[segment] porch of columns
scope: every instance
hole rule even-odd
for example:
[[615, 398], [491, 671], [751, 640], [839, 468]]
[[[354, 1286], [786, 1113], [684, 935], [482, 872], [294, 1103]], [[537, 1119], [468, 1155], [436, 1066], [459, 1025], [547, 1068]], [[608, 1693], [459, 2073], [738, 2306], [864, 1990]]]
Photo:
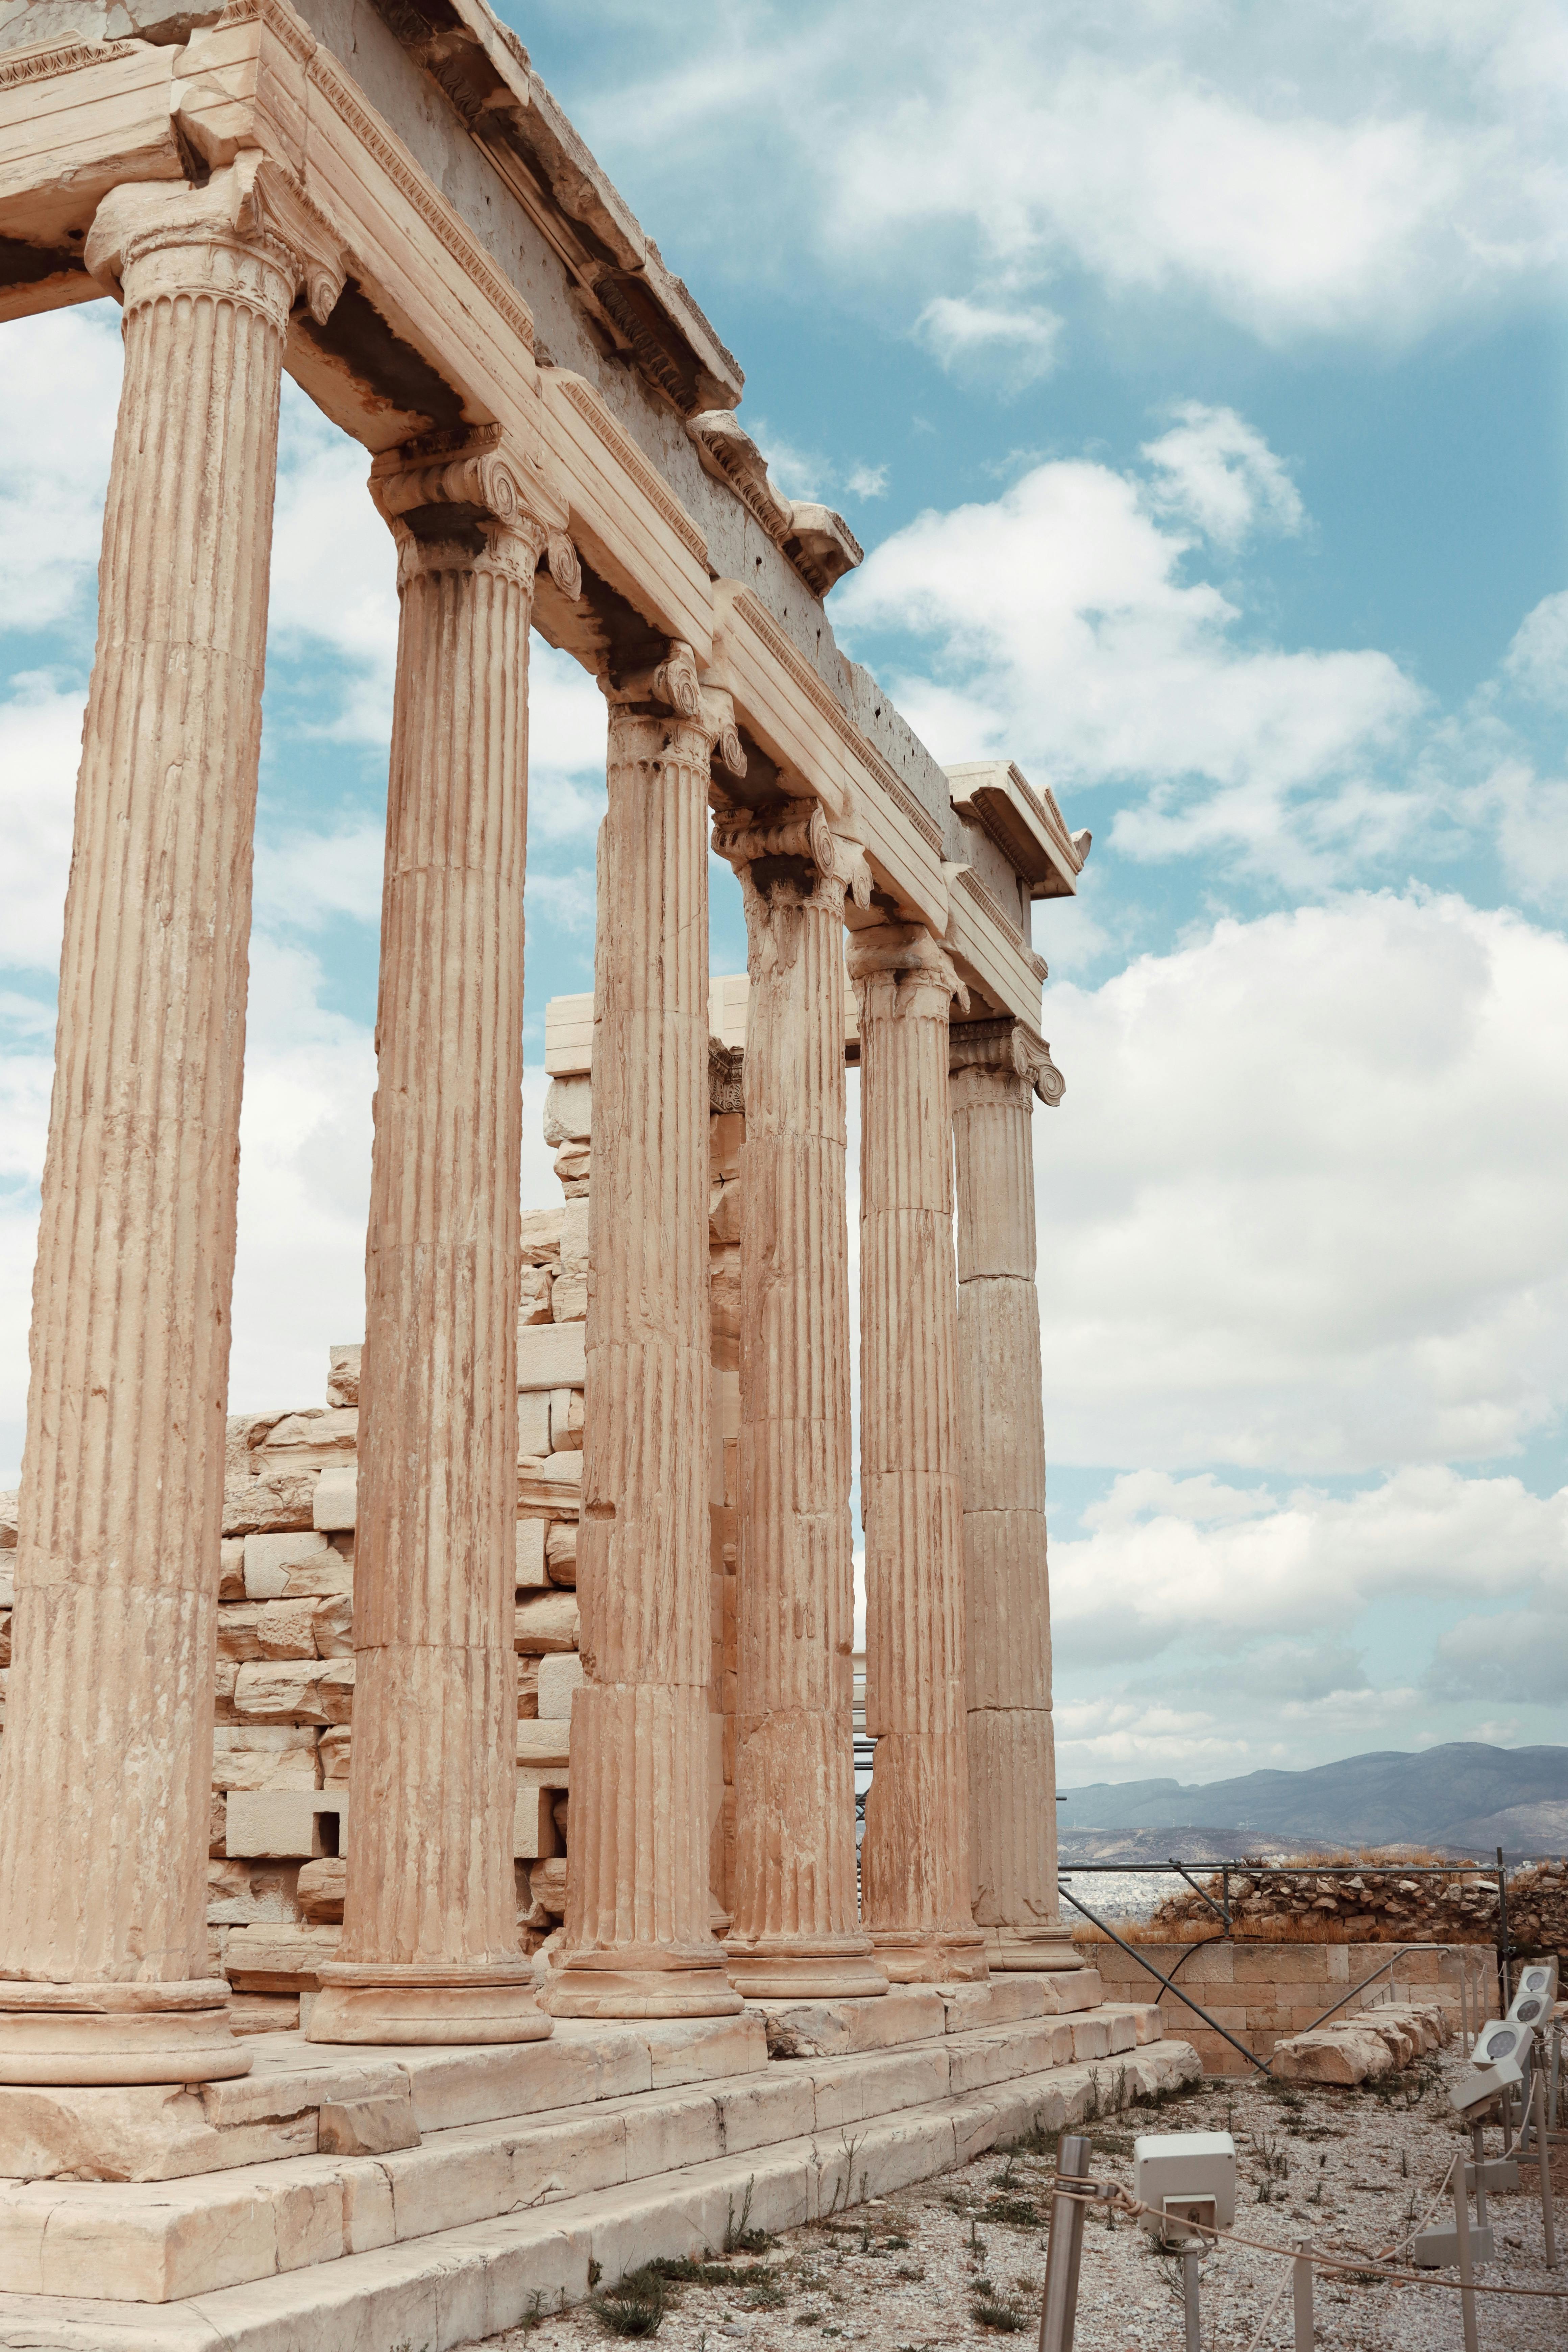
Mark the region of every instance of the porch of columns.
[[981, 1979], [988, 1974], [984, 1943], [972, 1913], [962, 1548], [956, 1292], [952, 1214], [952, 1130], [949, 1095], [949, 1003], [963, 990], [944, 949], [922, 928], [885, 921], [852, 933], [848, 961], [858, 997], [861, 1062], [861, 1497], [866, 1537], [868, 1732], [878, 1741], [862, 1853], [862, 1917], [883, 1969], [895, 1982]]
[[991, 1968], [1010, 1970], [1065, 1969], [1081, 1965], [1058, 1899], [1044, 1435], [1032, 1149], [1032, 1099], [1055, 1106], [1065, 1088], [1044, 1042], [1017, 1020], [1004, 1017], [953, 1024], [950, 1055], [956, 1169], [959, 1345], [966, 1373], [960, 1398], [963, 1509], [963, 1574], [973, 1916], [984, 1932]]
[[844, 903], [849, 873], [868, 898], [862, 854], [837, 844], [817, 803], [793, 803], [758, 813], [721, 803], [713, 845], [738, 870], [745, 900], [750, 988], [744, 1074], [745, 1139], [742, 1153], [740, 1508], [735, 1906], [726, 1949], [731, 1978], [751, 1998], [844, 1998], [884, 1995], [889, 1982], [858, 1919], [852, 1707], [854, 1591], [849, 1499], [852, 1474], [844, 1053]]
[[35, 1283], [27, 1436], [21, 1489], [10, 1722], [0, 1762], [0, 2084], [192, 2084], [245, 2074], [252, 2059], [229, 2031], [227, 1983], [209, 1974], [205, 1915], [217, 1597], [253, 845], [281, 362], [289, 314], [301, 282], [320, 320], [342, 290], [342, 263], [326, 226], [279, 168], [249, 154], [196, 188], [159, 184], [115, 189], [100, 206], [86, 247], [87, 268], [122, 297], [125, 362], [105, 516], [97, 646], [84, 728], [61, 965], [56, 1066]]
[[577, 1580], [584, 1682], [574, 1696], [571, 1727], [572, 1849], [563, 1932], [541, 2004], [556, 2016], [647, 2017], [730, 2014], [742, 2006], [712, 1930], [710, 1884], [710, 1717], [708, 892], [708, 797], [715, 742], [732, 774], [745, 767], [727, 698], [702, 689], [689, 647], [675, 643], [654, 669], [609, 680], [608, 805], [598, 845], [593, 1087], [594, 1110], [582, 1515]]
[[537, 565], [546, 552], [558, 587], [575, 596], [581, 582], [564, 521], [490, 433], [458, 449], [416, 443], [374, 461], [370, 489], [398, 543], [400, 625], [387, 816], [361, 1425], [363, 1506], [356, 1540], [356, 1675], [343, 1937], [310, 2019], [309, 2038], [321, 2042], [518, 2042], [549, 2034], [518, 1939], [512, 1851], [516, 1794], [515, 1523], [529, 631]]

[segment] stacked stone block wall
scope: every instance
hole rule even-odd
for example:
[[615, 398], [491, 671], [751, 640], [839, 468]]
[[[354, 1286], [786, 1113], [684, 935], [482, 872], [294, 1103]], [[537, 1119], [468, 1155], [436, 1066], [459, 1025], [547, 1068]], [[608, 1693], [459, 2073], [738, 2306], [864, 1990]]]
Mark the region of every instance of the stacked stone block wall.
[[[1216, 2023], [1259, 2057], [1270, 2056], [1278, 2042], [1302, 2032], [1376, 1970], [1386, 1969], [1363, 1996], [1368, 2006], [1387, 1998], [1394, 1985], [1401, 1997], [1439, 2004], [1456, 2031], [1461, 2021], [1460, 1967], [1468, 1967], [1468, 2002], [1480, 1995], [1482, 2015], [1497, 2013], [1496, 1955], [1485, 1948], [1472, 1948], [1462, 1961], [1430, 1946], [1394, 1947], [1383, 1943], [1247, 1942], [1217, 1937], [1207, 1941], [1139, 1942], [1138, 1952], [1162, 1976], [1173, 1979]], [[1100, 1975], [1109, 2001], [1157, 2000], [1166, 2035], [1191, 2042], [1208, 2074], [1243, 2075], [1250, 2072], [1244, 2056], [1170, 1991], [1160, 1991], [1153, 1977], [1127, 1953], [1103, 1937], [1087, 1936], [1074, 1939]], [[1363, 2005], [1360, 1999], [1349, 2002], [1346, 2016]]]

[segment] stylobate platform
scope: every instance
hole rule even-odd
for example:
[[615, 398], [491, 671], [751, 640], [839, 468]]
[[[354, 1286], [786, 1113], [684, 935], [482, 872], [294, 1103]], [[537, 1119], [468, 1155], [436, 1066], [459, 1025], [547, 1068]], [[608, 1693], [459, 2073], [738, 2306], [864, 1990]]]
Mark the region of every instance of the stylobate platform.
[[1036, 2126], [1057, 2129], [1120, 2093], [1142, 2095], [1197, 2074], [1189, 2046], [1163, 2041], [1156, 2010], [1125, 2003], [1058, 2011], [1057, 2001], [1098, 1992], [1091, 1970], [1078, 1976], [899, 1992], [865, 2003], [753, 2004], [731, 2020], [626, 2025], [559, 2024], [551, 2041], [510, 2050], [332, 2052], [288, 2035], [258, 2038], [256, 2072], [244, 2081], [163, 2096], [206, 2110], [202, 2121], [122, 2116], [121, 2155], [140, 2161], [140, 2176], [112, 2181], [64, 2178], [71, 2139], [107, 2122], [79, 2103], [132, 2097], [128, 2093], [5, 2093], [0, 2128], [14, 2164], [23, 2119], [11, 2102], [32, 2099], [33, 2159], [54, 2134], [54, 2177], [0, 2181], [0, 2346], [9, 2352], [167, 2352], [198, 2347], [234, 2352], [441, 2352], [587, 2294], [590, 2263], [608, 2281], [656, 2255], [719, 2248], [743, 2209], [751, 2227], [783, 2230], [927, 2177]]

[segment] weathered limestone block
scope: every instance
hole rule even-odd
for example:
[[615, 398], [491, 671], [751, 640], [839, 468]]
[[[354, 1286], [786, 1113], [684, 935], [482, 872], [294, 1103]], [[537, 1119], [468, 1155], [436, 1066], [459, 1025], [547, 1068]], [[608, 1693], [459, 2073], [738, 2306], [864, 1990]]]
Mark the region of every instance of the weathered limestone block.
[[741, 2006], [711, 1931], [709, 1882], [709, 1624], [707, 1499], [710, 1382], [708, 1248], [707, 801], [712, 742], [723, 733], [742, 759], [729, 710], [706, 703], [689, 649], [678, 646], [649, 677], [619, 681], [610, 698], [607, 812], [599, 843], [593, 1096], [594, 1181], [587, 1201], [567, 1204], [556, 1312], [581, 1227], [591, 1225], [587, 1398], [578, 1573], [585, 1683], [573, 1704], [572, 1782], [578, 1794], [566, 1922], [542, 2000], [557, 2015], [697, 2015], [732, 2012]]
[[524, 1213], [520, 1218], [520, 1258], [522, 1265], [559, 1269], [564, 1210], [558, 1206]]
[[208, 1861], [207, 1926], [236, 1926], [259, 1923], [293, 1924], [302, 1916], [297, 1894], [297, 1871], [292, 1864], [263, 1864], [227, 1859]]
[[329, 1407], [357, 1407], [359, 1403], [363, 1350], [360, 1343], [331, 1346], [327, 1397]]
[[521, 1593], [547, 1588], [551, 1580], [546, 1570], [546, 1548], [547, 1522], [538, 1518], [520, 1518], [515, 1525], [515, 1588]]
[[317, 1529], [326, 1532], [352, 1532], [355, 1528], [357, 1513], [357, 1467], [339, 1465], [325, 1467], [318, 1478], [312, 1501], [312, 1523]]
[[324, 320], [342, 283], [327, 230], [277, 167], [250, 152], [205, 184], [125, 185], [100, 205], [86, 246], [87, 268], [123, 299], [125, 362], [100, 569], [99, 635], [86, 717], [61, 964], [55, 1089], [43, 1182], [16, 1577], [16, 1689], [0, 1770], [0, 2081], [189, 2082], [247, 2071], [209, 1966], [205, 1914], [216, 1557], [225, 1525], [226, 1410], [254, 818], [281, 358], [297, 291]]
[[579, 1605], [576, 1594], [552, 1590], [523, 1601], [514, 1609], [514, 1647], [520, 1654], [541, 1656], [552, 1652], [576, 1652], [579, 1646], [580, 1624]]
[[520, 1328], [550, 1325], [553, 1320], [551, 1300], [553, 1276], [550, 1266], [524, 1265], [521, 1272], [519, 1315]]
[[311, 1528], [318, 1474], [305, 1471], [273, 1473], [226, 1482], [223, 1494], [222, 1533], [224, 1537], [247, 1536], [253, 1532]]
[[535, 570], [545, 553], [562, 593], [574, 596], [580, 581], [564, 521], [527, 458], [484, 431], [462, 451], [388, 450], [372, 464], [372, 491], [397, 541], [400, 622], [387, 823], [362, 1409], [364, 1496], [356, 1533], [358, 1680], [350, 1790], [348, 1892], [341, 1962], [329, 1970], [307, 2031], [316, 2042], [526, 2041], [549, 2034], [518, 1946], [512, 1857], [517, 1680], [513, 1648], [528, 653]]
[[569, 1720], [575, 1695], [583, 1685], [585, 1678], [581, 1658], [574, 1651], [540, 1657], [537, 1669], [537, 1715], [542, 1719]]
[[263, 1473], [289, 1473], [298, 1467], [321, 1470], [341, 1464], [345, 1456], [352, 1456], [356, 1449], [359, 1414], [356, 1409], [326, 1407], [282, 1416], [272, 1424], [262, 1443], [254, 1449], [254, 1458]]
[[289, 1536], [247, 1536], [245, 1539], [245, 1601], [275, 1601], [310, 1597], [315, 1601], [331, 1592], [353, 1592], [353, 1566], [319, 1528], [304, 1528]]
[[353, 1709], [356, 1668], [354, 1657], [326, 1660], [264, 1660], [241, 1665], [237, 1680], [234, 1703], [239, 1717], [247, 1720], [326, 1725], [346, 1722]]
[[313, 1789], [320, 1783], [320, 1765], [314, 1728], [307, 1725], [238, 1723], [216, 1727], [213, 1787], [222, 1792]]
[[313, 1603], [312, 1632], [316, 1654], [322, 1659], [353, 1657], [353, 1652], [352, 1598], [344, 1597], [321, 1599]]
[[843, 1019], [845, 873], [819, 806], [790, 804], [781, 812], [721, 811], [714, 842], [741, 872], [746, 910], [750, 989], [741, 1164], [740, 1492], [734, 1761], [734, 1915], [726, 1949], [731, 1979], [752, 1998], [882, 1996], [888, 1986], [857, 1916], [852, 1723], [853, 1579], [849, 1494], [852, 1472]]
[[346, 1883], [346, 1862], [342, 1857], [331, 1856], [306, 1863], [300, 1870], [297, 1885], [297, 1900], [300, 1915], [311, 1925], [342, 1925]]
[[268, 1601], [258, 1609], [255, 1633], [261, 1659], [289, 1660], [314, 1659], [317, 1654], [314, 1630], [317, 1603], [311, 1600]]
[[862, 1915], [883, 1968], [895, 1981], [942, 1981], [986, 1975], [984, 1947], [972, 1913], [962, 1549], [956, 1284], [954, 1280], [948, 1013], [958, 982], [944, 951], [923, 929], [885, 923], [854, 932], [849, 953], [861, 1037], [861, 1487], [868, 1604], [866, 1726], [879, 1740], [862, 1850]]
[[217, 1597], [220, 1603], [242, 1601], [246, 1598], [244, 1572], [245, 1538], [224, 1538], [220, 1544], [220, 1564]]
[[550, 1582], [570, 1588], [575, 1586], [578, 1543], [578, 1528], [575, 1522], [550, 1522], [545, 1535], [544, 1549], [544, 1563]]

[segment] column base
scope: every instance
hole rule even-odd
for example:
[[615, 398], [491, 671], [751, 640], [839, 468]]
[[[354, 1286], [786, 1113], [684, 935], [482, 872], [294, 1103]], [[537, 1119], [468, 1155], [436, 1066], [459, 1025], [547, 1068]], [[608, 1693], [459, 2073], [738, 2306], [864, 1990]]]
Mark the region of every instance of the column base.
[[1070, 1929], [1062, 1923], [1047, 1927], [1021, 1928], [1013, 1926], [987, 1925], [984, 1929], [986, 1955], [991, 1969], [1004, 1971], [1065, 1971], [1081, 1969], [1088, 1963], [1073, 1942]]
[[989, 1974], [984, 1933], [980, 1930], [945, 1932], [937, 1930], [899, 1931], [870, 1929], [876, 1959], [892, 1983], [942, 1983], [984, 1981]]
[[745, 1999], [816, 2000], [864, 1999], [884, 1996], [889, 1990], [889, 1976], [877, 1961], [870, 1937], [738, 1938], [731, 1936], [724, 1946], [728, 1975]]
[[332, 1962], [321, 1967], [321, 1990], [313, 2005], [305, 2036], [312, 2042], [342, 2044], [463, 2045], [523, 2042], [549, 2038], [553, 2027], [536, 2001], [531, 1966], [522, 1959], [489, 1969], [384, 1966], [372, 1963]]
[[552, 2017], [623, 2019], [732, 2015], [740, 2012], [744, 2000], [726, 1974], [724, 1950], [717, 1944], [691, 1948], [629, 1948], [604, 1953], [566, 1953], [557, 1958], [539, 1995], [540, 2006]]
[[29, 1979], [0, 1979], [0, 2084], [107, 2086], [195, 2084], [242, 2076], [250, 2071], [254, 2055], [235, 2038], [230, 2025], [228, 1984], [222, 1979], [184, 1982], [56, 1984]]

